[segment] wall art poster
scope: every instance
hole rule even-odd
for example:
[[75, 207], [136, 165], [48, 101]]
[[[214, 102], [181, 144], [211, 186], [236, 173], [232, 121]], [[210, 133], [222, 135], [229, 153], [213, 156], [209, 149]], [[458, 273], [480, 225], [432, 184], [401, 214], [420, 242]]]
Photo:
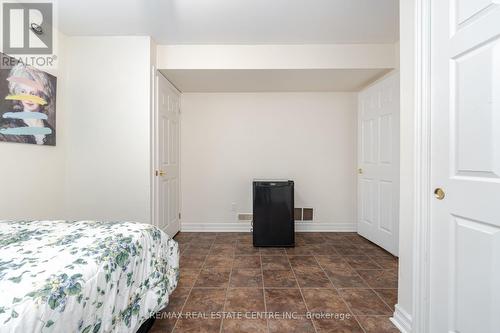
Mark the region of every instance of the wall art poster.
[[0, 141], [55, 146], [56, 142], [56, 94], [57, 78], [52, 75], [18, 61], [13, 62], [12, 58], [0, 52], [0, 56], [2, 63], [7, 56], [10, 63], [15, 65], [7, 67], [0, 66]]

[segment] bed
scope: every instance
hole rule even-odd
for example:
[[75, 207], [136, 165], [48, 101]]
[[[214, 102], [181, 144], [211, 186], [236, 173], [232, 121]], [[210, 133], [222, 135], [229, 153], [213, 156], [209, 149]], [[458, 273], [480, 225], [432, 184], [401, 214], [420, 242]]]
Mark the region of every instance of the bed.
[[177, 242], [152, 225], [128, 222], [74, 221], [0, 221], [0, 332], [79, 332], [86, 333], [109, 332], [136, 332], [149, 318], [168, 304], [169, 296], [177, 286], [179, 274], [179, 251]]

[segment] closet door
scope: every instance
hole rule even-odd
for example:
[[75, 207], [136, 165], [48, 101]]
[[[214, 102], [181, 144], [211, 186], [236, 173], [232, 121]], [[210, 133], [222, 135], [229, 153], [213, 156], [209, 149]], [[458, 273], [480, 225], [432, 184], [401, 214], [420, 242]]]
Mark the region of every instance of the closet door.
[[500, 119], [500, 1], [479, 0], [441, 1], [432, 2], [431, 57], [431, 184], [432, 188], [430, 235], [430, 332], [465, 333], [500, 333]]
[[162, 74], [158, 73], [156, 85], [157, 89], [156, 100], [156, 109], [155, 126], [156, 132], [155, 141], [156, 152], [155, 189], [155, 215], [156, 225], [173, 237], [180, 229], [180, 179], [179, 175], [180, 127], [180, 94]]
[[359, 93], [358, 132], [358, 233], [373, 242], [395, 255], [398, 255], [399, 176], [399, 72], [394, 72], [388, 76]]

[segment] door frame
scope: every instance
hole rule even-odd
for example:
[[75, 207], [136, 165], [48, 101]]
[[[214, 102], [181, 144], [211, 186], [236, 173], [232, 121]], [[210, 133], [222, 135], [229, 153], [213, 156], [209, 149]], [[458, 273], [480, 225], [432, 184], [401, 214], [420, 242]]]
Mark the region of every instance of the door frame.
[[[152, 114], [151, 121], [151, 165], [150, 169], [151, 195], [151, 220], [153, 225], [158, 226], [158, 191], [157, 177], [154, 172], [159, 169], [158, 160], [158, 110], [157, 106], [158, 90], [158, 85], [157, 81], [159, 76], [161, 76], [166, 80], [168, 85], [173, 91], [179, 95], [179, 145], [178, 149], [179, 153], [179, 179], [178, 183], [179, 191], [178, 195], [179, 205], [179, 211], [181, 211], [182, 204], [181, 185], [181, 170], [180, 166], [181, 154], [181, 111], [182, 107], [181, 98], [182, 94], [180, 90], [172, 84], [168, 78], [164, 75], [154, 66], [152, 66], [151, 81], [152, 92], [151, 97], [151, 110]], [[179, 228], [182, 229], [182, 220], [180, 215], [179, 218]]]
[[431, 197], [431, 77], [431, 0], [415, 0], [414, 10], [415, 26], [415, 32], [414, 93], [414, 127], [413, 131], [414, 141], [414, 179], [415, 193], [413, 205], [414, 211], [412, 252], [413, 270], [412, 295], [413, 307], [411, 325], [412, 332], [428, 333], [430, 328], [430, 253]]

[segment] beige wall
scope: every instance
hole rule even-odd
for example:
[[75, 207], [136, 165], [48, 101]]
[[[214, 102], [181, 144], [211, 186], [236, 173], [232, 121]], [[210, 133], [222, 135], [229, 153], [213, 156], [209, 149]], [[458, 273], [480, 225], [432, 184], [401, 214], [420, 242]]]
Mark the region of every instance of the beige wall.
[[252, 178], [282, 178], [295, 180], [295, 199], [297, 207], [312, 207], [316, 210], [313, 224], [333, 224], [337, 230], [356, 230], [356, 139], [357, 93], [194, 93], [182, 95], [181, 154], [183, 228], [190, 227], [214, 228], [218, 224], [227, 230], [232, 230], [243, 222], [237, 222], [237, 213], [252, 213]]
[[68, 37], [58, 34], [58, 67], [50, 72], [57, 76], [57, 143], [55, 147], [8, 143], [0, 143], [2, 186], [0, 197], [0, 219], [124, 219], [150, 223], [151, 219], [150, 152], [151, 65], [154, 61], [154, 45], [149, 37]]
[[66, 91], [67, 99], [72, 102], [67, 104], [68, 115], [65, 125], [67, 135], [65, 191], [66, 205], [66, 217], [70, 219], [105, 219], [116, 220], [120, 219], [151, 222], [150, 191], [150, 139], [150, 85], [151, 41], [149, 37], [68, 37], [67, 49], [68, 63]]
[[309, 44], [305, 45], [158, 45], [158, 65], [160, 69], [303, 69], [391, 69], [395, 67], [395, 44]]
[[50, 219], [63, 217], [63, 189], [65, 169], [64, 165], [66, 138], [66, 131], [65, 124], [67, 113], [65, 106], [66, 96], [64, 87], [66, 83], [65, 72], [67, 59], [65, 47], [67, 38], [62, 34], [57, 33], [57, 47], [58, 64], [57, 68], [50, 70], [44, 69], [57, 77], [57, 120], [56, 124], [57, 146], [43, 146], [27, 144], [0, 142], [0, 171], [1, 175], [0, 204], [0, 219]]

